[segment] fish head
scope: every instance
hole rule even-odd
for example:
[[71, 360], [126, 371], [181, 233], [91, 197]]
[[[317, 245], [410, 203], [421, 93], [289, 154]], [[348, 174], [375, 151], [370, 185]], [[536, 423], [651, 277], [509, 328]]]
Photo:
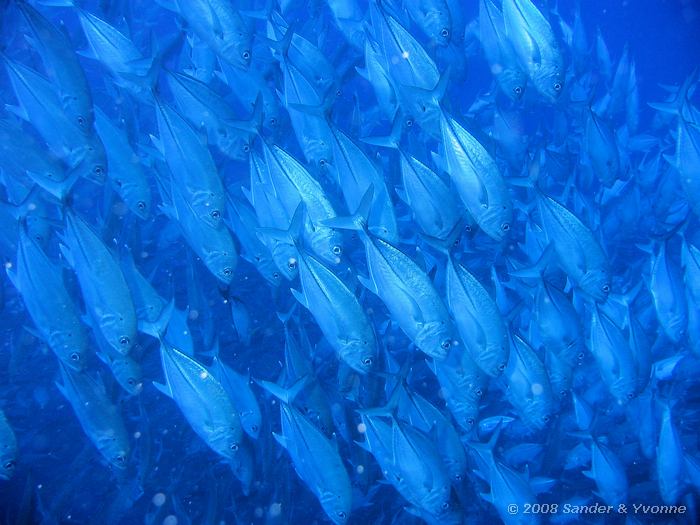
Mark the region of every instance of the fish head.
[[103, 183], [107, 175], [108, 165], [106, 153], [103, 143], [95, 133], [90, 139], [85, 146], [70, 153], [68, 161], [70, 173], [92, 180], [98, 183]]
[[496, 241], [500, 242], [504, 240], [510, 233], [513, 220], [513, 215], [512, 206], [508, 203], [499, 203], [495, 202], [490, 205], [481, 205], [485, 207], [478, 216], [478, 223], [480, 228], [490, 237]]
[[151, 200], [150, 189], [144, 179], [125, 180], [118, 175], [115, 177], [111, 178], [113, 185], [131, 211], [141, 219], [146, 221], [150, 214], [150, 204]]
[[[16, 445], [13, 439], [8, 442], [3, 442], [0, 446], [0, 480], [10, 480], [14, 474], [16, 467]], [[4, 418], [3, 414], [0, 412], [0, 418]]]
[[236, 32], [234, 38], [221, 40], [218, 46], [220, 50], [219, 54], [228, 62], [239, 69], [248, 70], [252, 56], [250, 36], [242, 32]]
[[321, 257], [325, 261], [335, 266], [340, 263], [343, 250], [342, 238], [340, 233], [330, 228], [317, 228], [313, 233], [311, 237], [311, 245], [312, 251]]
[[113, 374], [121, 386], [132, 395], [137, 395], [143, 390], [143, 377], [140, 365], [136, 360], [128, 356], [120, 356], [111, 360], [110, 367]]
[[439, 5], [429, 10], [425, 13], [422, 26], [426, 29], [427, 34], [433, 39], [435, 43], [441, 46], [447, 46], [450, 42], [452, 35], [452, 23], [450, 13], [448, 9], [441, 9]]
[[324, 510], [330, 519], [337, 525], [343, 525], [348, 522], [350, 514], [351, 508], [350, 502], [348, 498], [344, 498], [341, 494], [331, 491], [325, 491], [320, 494], [319, 500]]
[[215, 249], [207, 253], [204, 262], [208, 269], [222, 282], [228, 285], [232, 281], [236, 265], [236, 255], [234, 250], [224, 249]]
[[418, 348], [427, 354], [437, 359], [442, 360], [446, 358], [453, 347], [459, 345], [459, 341], [456, 330], [449, 319], [443, 319], [443, 320], [424, 323], [415, 337], [414, 342]]
[[377, 359], [376, 343], [373, 338], [358, 338], [340, 341], [341, 348], [339, 354], [344, 362], [345, 362], [356, 371], [362, 374], [366, 374], [375, 368]]
[[260, 432], [261, 426], [261, 416], [259, 412], [250, 410], [246, 411], [239, 412], [241, 423], [245, 430], [247, 434], [256, 439], [258, 438]]
[[512, 68], [504, 67], [498, 71], [497, 78], [498, 84], [505, 95], [515, 102], [521, 99], [525, 93], [527, 86], [527, 76], [523, 70], [516, 67]]
[[605, 269], [593, 269], [586, 272], [578, 284], [581, 289], [593, 298], [596, 302], [601, 303], [605, 302], [611, 290], [610, 277], [609, 272]]
[[211, 431], [207, 440], [210, 447], [223, 457], [236, 461], [238, 455], [241, 451], [242, 442], [241, 427], [237, 427], [233, 425], [229, 427], [223, 427]]
[[52, 349], [56, 349], [61, 358], [61, 361], [69, 367], [77, 371], [83, 370], [86, 365], [87, 355], [86, 342], [83, 337], [84, 333], [77, 337], [76, 332], [81, 329], [71, 330], [57, 334], [50, 335], [49, 345]]
[[546, 100], [553, 104], [555, 104], [564, 90], [564, 78], [560, 68], [556, 66], [552, 66], [551, 68], [545, 68], [535, 77], [534, 82], [538, 90]]
[[126, 469], [129, 457], [129, 447], [125, 435], [121, 438], [112, 432], [105, 433], [97, 437], [96, 444], [103, 457], [108, 460], [110, 464], [120, 470]]
[[285, 277], [288, 281], [292, 281], [298, 276], [298, 255], [295, 247], [291, 244], [283, 242], [276, 242], [272, 248], [272, 257], [278, 271], [273, 271], [271, 275], [274, 281], [279, 284], [281, 277]]

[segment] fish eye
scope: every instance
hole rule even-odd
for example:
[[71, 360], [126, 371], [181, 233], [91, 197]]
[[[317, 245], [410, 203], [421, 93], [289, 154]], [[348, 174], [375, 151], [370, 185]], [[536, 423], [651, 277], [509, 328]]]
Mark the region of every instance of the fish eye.
[[138, 201], [137, 204], [137, 208], [140, 210], [145, 210], [146, 208], [146, 203], [143, 201]]
[[502, 372], [503, 371], [505, 370], [506, 366], [505, 362], [498, 365], [498, 370]]
[[513, 92], [517, 95], [519, 96], [522, 94], [523, 90], [521, 86], [516, 86], [513, 88]]
[[561, 389], [563, 390], [560, 390], [559, 394], [562, 398], [563, 397], [567, 394], [567, 390], [566, 389]]
[[133, 386], [135, 384], [135, 380], [133, 378], [129, 378], [127, 381], [127, 384], [131, 386]]
[[123, 455], [119, 455], [114, 459], [120, 464], [124, 464], [126, 461], [126, 457]]
[[251, 430], [254, 432], [258, 432], [259, 428], [257, 424], [256, 426], [255, 424], [251, 426]]
[[233, 451], [238, 451], [239, 447], [238, 443], [232, 443], [229, 448]]
[[447, 38], [448, 37], [450, 33], [448, 29], [447, 28], [443, 28], [440, 33], [443, 38]]
[[119, 340], [120, 345], [125, 346], [129, 345], [130, 341], [129, 337], [125, 336], [122, 336]]
[[634, 398], [635, 396], [633, 392], [631, 392], [627, 394], [627, 399], [630, 400]]
[[442, 510], [447, 510], [451, 507], [450, 506], [449, 502], [443, 502], [441, 506]]
[[414, 122], [412, 118], [411, 120], [410, 118], [405, 121], [405, 125], [408, 127], [412, 127]]
[[332, 247], [332, 253], [337, 256], [341, 255], [342, 251], [342, 249], [340, 246], [336, 245]]
[[102, 166], [98, 165], [93, 168], [93, 173], [97, 175], [101, 175], [103, 172], [104, 171]]
[[246, 154], [247, 153], [250, 151], [250, 145], [247, 143], [246, 142], [243, 146], [243, 150]]
[[583, 360], [585, 356], [583, 352], [579, 352], [577, 355], [578, 360]]
[[508, 223], [503, 223], [501, 226], [501, 230], [505, 232], [509, 231], [510, 229], [510, 224]]
[[290, 270], [294, 270], [297, 266], [297, 262], [295, 260], [292, 260], [288, 261], [288, 267]]
[[442, 349], [447, 350], [451, 347], [451, 341], [449, 340], [444, 340], [440, 345]]
[[14, 469], [15, 465], [15, 462], [12, 460], [8, 461], [3, 465], [3, 467], [5, 470], [9, 470]]
[[544, 423], [548, 423], [550, 420], [550, 416], [548, 415], [544, 415], [542, 419]]
[[210, 214], [213, 219], [219, 219], [221, 216], [221, 212], [218, 210], [213, 210]]
[[250, 59], [250, 53], [247, 49], [246, 51], [243, 51], [242, 56], [243, 59], [247, 61], [248, 60]]
[[339, 511], [338, 510], [337, 515], [339, 518], [344, 520], [346, 517], [347, 516], [345, 512], [343, 511]]
[[608, 284], [604, 284], [601, 289], [603, 293], [608, 294], [610, 291], [610, 285]]
[[75, 352], [74, 352], [70, 354], [70, 359], [75, 362], [79, 361], [80, 360], [80, 356], [79, 353]]
[[562, 84], [559, 82], [555, 82], [553, 86], [554, 90], [558, 92], [562, 89]]
[[470, 418], [472, 417], [468, 418], [467, 419], [466, 421], [469, 427], [473, 426], [475, 423], [475, 422], [474, 418]]
[[371, 366], [373, 361], [371, 357], [367, 357], [362, 360], [363, 365], [367, 366]]
[[222, 271], [223, 275], [226, 276], [231, 276], [233, 272], [231, 268], [229, 267], [225, 267]]
[[483, 396], [483, 392], [481, 388], [478, 388], [475, 392], [475, 393], [478, 397], [482, 397]]
[[274, 279], [279, 279], [280, 275], [278, 272], [275, 272], [272, 274]]
[[320, 159], [319, 161], [319, 165], [320, 167], [324, 167], [326, 165], [327, 161], [324, 159]]
[[271, 126], [276, 126], [277, 122], [277, 119], [275, 117], [271, 117], [269, 122]]
[[337, 89], [336, 94], [337, 97], [340, 97], [342, 95], [342, 91], [341, 89]]
[[80, 126], [83, 126], [85, 122], [85, 120], [82, 116], [78, 116], [77, 121]]

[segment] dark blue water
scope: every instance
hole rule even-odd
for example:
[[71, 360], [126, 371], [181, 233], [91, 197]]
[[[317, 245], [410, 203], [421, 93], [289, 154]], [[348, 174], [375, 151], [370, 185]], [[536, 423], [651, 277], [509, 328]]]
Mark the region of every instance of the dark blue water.
[[526, 0], [400, 2], [351, 0], [302, 1], [49, 2], [3, 1], [0, 143], [0, 254], [7, 270], [0, 279], [0, 523], [177, 524], [697, 523], [700, 468], [698, 373], [700, 369], [700, 123], [695, 89], [700, 58], [700, 5], [694, 0], [550, 3]]

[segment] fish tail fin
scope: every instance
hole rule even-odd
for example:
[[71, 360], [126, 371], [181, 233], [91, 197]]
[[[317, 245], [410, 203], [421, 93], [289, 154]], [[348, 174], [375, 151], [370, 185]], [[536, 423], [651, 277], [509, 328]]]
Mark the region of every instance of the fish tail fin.
[[554, 246], [551, 242], [545, 248], [540, 256], [534, 265], [511, 271], [508, 272], [510, 276], [521, 278], [539, 278], [543, 276], [549, 264], [551, 263], [554, 251], [553, 250]]
[[399, 108], [394, 117], [389, 135], [385, 136], [374, 136], [362, 138], [362, 142], [375, 146], [398, 149], [402, 138], [405, 122], [405, 117]]
[[138, 330], [160, 340], [162, 340], [166, 333], [175, 307], [174, 299], [173, 299], [164, 307], [163, 307], [157, 319], [152, 322], [141, 320], [138, 323]]
[[360, 231], [367, 234], [368, 230], [368, 219], [372, 206], [374, 191], [374, 185], [370, 184], [362, 198], [355, 213], [348, 217], [335, 217], [321, 221], [322, 224], [329, 227], [339, 229]]
[[253, 379], [255, 382], [285, 404], [291, 404], [303, 389], [307, 386], [310, 381], [308, 374], [299, 379], [290, 388], [285, 388], [278, 384], [270, 381]]
[[657, 111], [670, 114], [681, 117], [691, 95], [696, 83], [699, 69], [696, 67], [685, 80], [676, 93], [674, 99], [670, 101], [656, 103], [652, 102], [648, 103], [649, 106]]
[[278, 318], [283, 324], [286, 328], [295, 311], [297, 306], [297, 302], [292, 302], [292, 303], [289, 309], [285, 311], [277, 311], [276, 313]]
[[303, 200], [298, 204], [290, 221], [289, 227], [286, 230], [274, 228], [266, 228], [262, 227], [255, 229], [259, 237], [285, 242], [292, 244], [300, 251], [304, 227], [304, 218], [306, 209]]

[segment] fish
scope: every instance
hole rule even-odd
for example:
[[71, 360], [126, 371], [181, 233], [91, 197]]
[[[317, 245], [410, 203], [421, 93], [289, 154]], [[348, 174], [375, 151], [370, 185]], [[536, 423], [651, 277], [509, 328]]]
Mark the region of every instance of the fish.
[[117, 352], [123, 355], [127, 354], [135, 343], [137, 327], [136, 314], [130, 292], [122, 271], [115, 257], [92, 228], [74, 212], [67, 211], [65, 229], [61, 237], [61, 252], [77, 276], [84, 301], [89, 314], [98, 327], [107, 343]]
[[291, 290], [294, 297], [312, 313], [324, 336], [336, 351], [340, 359], [361, 374], [366, 374], [373, 369], [377, 360], [378, 346], [373, 328], [355, 294], [329, 268], [302, 249], [299, 253], [299, 271], [301, 291]]
[[179, 193], [187, 199], [189, 207], [193, 210], [199, 220], [216, 229], [222, 228], [226, 202], [226, 197], [222, 182], [209, 151], [186, 120], [168, 105], [156, 103], [161, 153], [166, 161], [173, 181], [180, 189]]
[[457, 333], [443, 300], [437, 292], [429, 278], [408, 256], [395, 247], [380, 238], [373, 236], [367, 229], [367, 219], [372, 201], [373, 189], [371, 186], [363, 197], [356, 214], [349, 218], [338, 218], [325, 221], [327, 225], [337, 228], [356, 230], [360, 232], [360, 237], [365, 248], [368, 277], [357, 276], [362, 285], [380, 298], [403, 331], [421, 351], [438, 360], [445, 358], [458, 341]]
[[0, 410], [0, 479], [5, 480], [10, 480], [13, 476], [16, 468], [17, 454], [17, 443], [15, 434], [6, 417], [3, 411]]
[[513, 217], [512, 203], [507, 186], [496, 164], [480, 142], [470, 134], [453, 118], [443, 113], [440, 121], [444, 150], [446, 169], [466, 209], [480, 227], [489, 237], [500, 242], [509, 234]]
[[478, 280], [461, 265], [448, 256], [446, 276], [447, 301], [456, 323], [461, 339], [474, 362], [480, 367], [483, 372], [492, 377], [497, 377], [503, 373], [508, 363], [509, 354], [508, 333], [496, 304]]
[[59, 98], [64, 111], [74, 125], [78, 126], [86, 134], [93, 133], [94, 117], [92, 97], [87, 77], [73, 48], [73, 44], [66, 34], [43, 15], [28, 2], [18, 2], [17, 7], [21, 12], [31, 32], [31, 43], [40, 55], [48, 76], [57, 84]]
[[6, 266], [9, 279], [22, 296], [26, 308], [40, 336], [52, 350], [63, 364], [71, 368], [81, 370], [85, 368], [88, 355], [88, 340], [87, 331], [81, 321], [78, 309], [67, 289], [62, 273], [57, 264], [49, 258], [36, 241], [28, 236], [25, 225], [20, 223], [15, 266]]
[[620, 328], [606, 315], [597, 308], [593, 310], [591, 321], [591, 330], [589, 348], [596, 360], [603, 380], [612, 395], [619, 404], [625, 404], [635, 396], [636, 378], [637, 371], [631, 349]]
[[107, 462], [119, 470], [127, 469], [130, 451], [129, 440], [125, 424], [119, 411], [108, 397], [101, 379], [96, 379], [86, 371], [76, 371], [61, 364], [60, 370], [61, 376], [61, 383], [56, 383], [57, 388], [70, 404], [84, 432]]
[[605, 302], [611, 290], [609, 262], [605, 253], [590, 229], [575, 215], [568, 209], [550, 197], [540, 193], [537, 202], [543, 228], [549, 240], [552, 244], [559, 264], [576, 285], [599, 303]]
[[153, 383], [156, 389], [175, 401], [187, 421], [198, 436], [206, 443], [208, 447], [223, 458], [234, 460], [239, 450], [243, 431], [239, 415], [222, 383], [200, 363], [162, 340], [160, 350], [162, 367], [166, 383]]
[[317, 498], [328, 518], [337, 525], [347, 523], [350, 518], [352, 499], [352, 491], [349, 477], [335, 445], [293, 406], [295, 395], [306, 385], [303, 377], [290, 390], [280, 389], [276, 384], [263, 381], [262, 386], [282, 401], [280, 413], [282, 433], [273, 435], [278, 443], [286, 449], [291, 458], [298, 475]]
[[524, 70], [527, 71], [529, 79], [543, 98], [552, 103], [556, 101], [564, 88], [565, 72], [561, 52], [550, 24], [534, 4], [529, 0], [504, 0], [502, 8], [506, 34], [512, 45]]
[[129, 142], [123, 130], [119, 129], [100, 108], [96, 107], [94, 111], [95, 128], [106, 149], [107, 161], [109, 166], [108, 177], [116, 191], [134, 214], [145, 221], [151, 213], [152, 199], [149, 182], [143, 167], [143, 161], [137, 154]]
[[502, 12], [491, 0], [480, 0], [479, 7], [479, 38], [492, 73], [496, 79], [503, 93], [512, 100], [516, 101], [522, 98], [527, 88], [528, 77], [525, 71], [521, 67], [512, 44], [506, 35], [506, 30]]

